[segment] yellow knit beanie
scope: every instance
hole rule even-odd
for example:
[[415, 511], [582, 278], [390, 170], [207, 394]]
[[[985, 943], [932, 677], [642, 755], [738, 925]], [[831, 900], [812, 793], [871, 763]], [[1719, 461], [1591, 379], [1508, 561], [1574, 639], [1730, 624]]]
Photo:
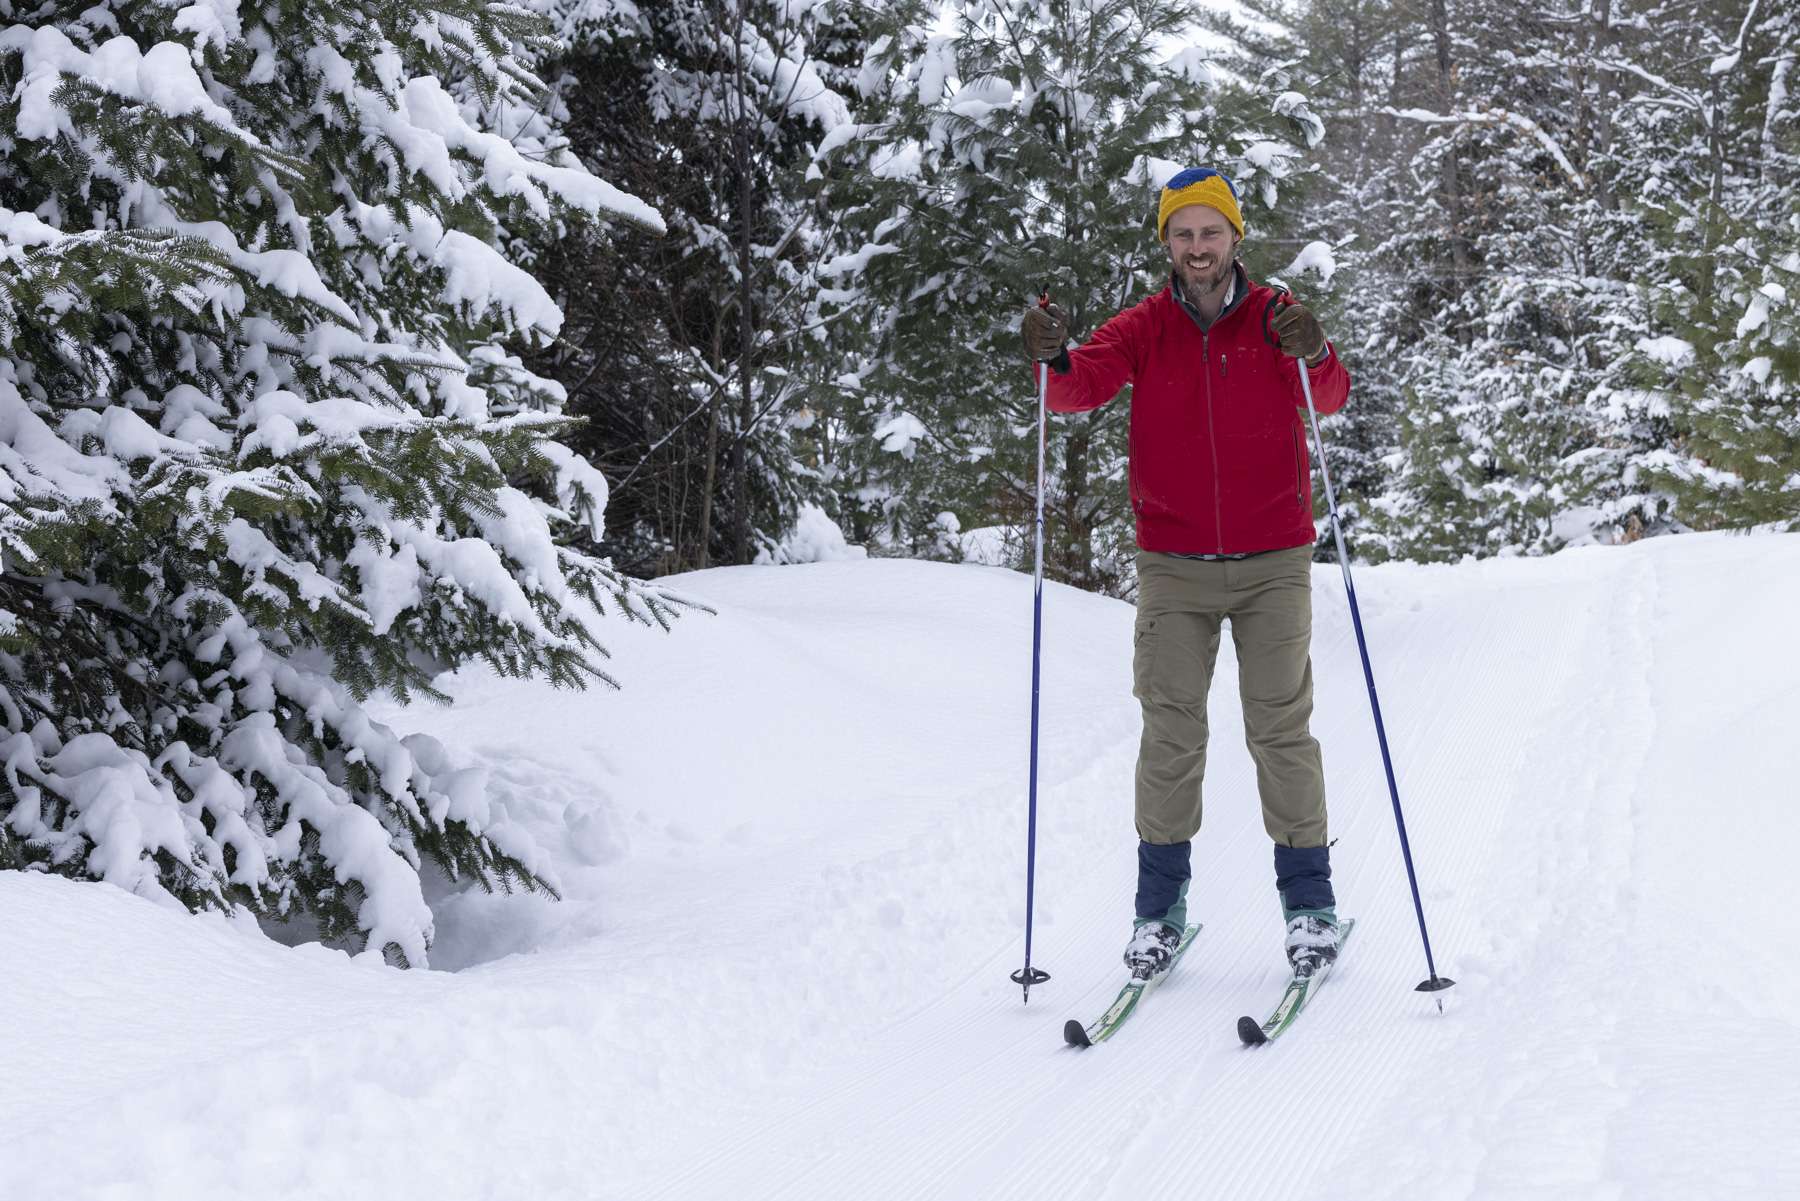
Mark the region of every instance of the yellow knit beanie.
[[1158, 217], [1158, 238], [1165, 241], [1167, 223], [1171, 215], [1180, 208], [1196, 204], [1207, 205], [1220, 211], [1235, 228], [1240, 238], [1244, 236], [1245, 228], [1233, 186], [1227, 177], [1212, 168], [1201, 167], [1183, 170], [1168, 181], [1161, 192]]

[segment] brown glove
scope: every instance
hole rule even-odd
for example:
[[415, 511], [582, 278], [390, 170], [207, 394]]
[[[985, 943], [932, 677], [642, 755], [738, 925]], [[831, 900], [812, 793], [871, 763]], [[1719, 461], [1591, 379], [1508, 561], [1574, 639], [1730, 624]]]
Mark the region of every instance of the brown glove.
[[1028, 357], [1034, 361], [1048, 362], [1058, 359], [1064, 352], [1069, 330], [1067, 315], [1061, 307], [1053, 303], [1046, 306], [1033, 305], [1026, 310], [1021, 327], [1023, 346]]
[[1292, 356], [1305, 359], [1313, 366], [1323, 357], [1327, 344], [1322, 328], [1313, 313], [1303, 305], [1296, 303], [1279, 308], [1271, 322], [1271, 326], [1279, 341], [1279, 349]]

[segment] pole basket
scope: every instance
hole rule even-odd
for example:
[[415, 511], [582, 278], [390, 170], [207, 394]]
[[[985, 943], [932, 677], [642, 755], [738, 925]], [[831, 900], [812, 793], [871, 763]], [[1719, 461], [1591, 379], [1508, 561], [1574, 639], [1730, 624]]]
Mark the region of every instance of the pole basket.
[[1050, 978], [1050, 974], [1041, 969], [1027, 967], [1011, 973], [1010, 978], [1015, 984], [1019, 984], [1023, 990], [1024, 1003], [1029, 1004], [1029, 991], [1032, 985], [1043, 983]]
[[1444, 1013], [1444, 1005], [1443, 992], [1453, 986], [1455, 982], [1449, 978], [1439, 977], [1435, 973], [1428, 979], [1417, 986], [1415, 991], [1431, 995], [1440, 1014]]

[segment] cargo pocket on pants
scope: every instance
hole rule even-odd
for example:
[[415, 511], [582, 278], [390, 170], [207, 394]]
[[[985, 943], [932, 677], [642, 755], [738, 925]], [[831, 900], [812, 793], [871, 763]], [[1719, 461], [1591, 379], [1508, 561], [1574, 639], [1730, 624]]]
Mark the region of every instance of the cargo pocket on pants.
[[1214, 648], [1208, 645], [1202, 623], [1189, 614], [1159, 615], [1138, 630], [1134, 652], [1134, 695], [1150, 704], [1191, 709], [1204, 708]]
[[1153, 700], [1153, 694], [1149, 681], [1149, 674], [1154, 662], [1153, 643], [1152, 636], [1157, 618], [1139, 621], [1134, 627], [1133, 671], [1134, 695], [1141, 700]]

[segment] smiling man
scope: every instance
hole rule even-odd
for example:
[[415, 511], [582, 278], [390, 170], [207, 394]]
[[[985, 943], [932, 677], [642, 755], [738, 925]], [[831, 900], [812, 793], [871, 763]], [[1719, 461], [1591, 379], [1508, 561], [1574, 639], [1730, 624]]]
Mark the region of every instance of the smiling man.
[[1251, 280], [1235, 256], [1245, 230], [1234, 186], [1221, 172], [1200, 166], [1176, 174], [1161, 190], [1157, 225], [1172, 266], [1169, 286], [1103, 324], [1083, 346], [1069, 350], [1067, 320], [1057, 305], [1028, 309], [1022, 332], [1028, 357], [1051, 365], [1047, 405], [1058, 412], [1083, 412], [1106, 404], [1131, 384], [1128, 475], [1139, 553], [1133, 673], [1144, 721], [1135, 785], [1138, 868], [1134, 930], [1124, 957], [1134, 976], [1151, 980], [1167, 970], [1186, 920], [1192, 840], [1200, 829], [1207, 737], [1207, 696], [1223, 629], [1229, 624], [1238, 658], [1240, 699], [1286, 924], [1286, 951], [1296, 973], [1305, 976], [1336, 957], [1338, 943], [1321, 754], [1311, 733], [1311, 557], [1315, 536], [1300, 371], [1308, 370], [1318, 412], [1334, 413], [1347, 401], [1349, 378], [1310, 310]]

